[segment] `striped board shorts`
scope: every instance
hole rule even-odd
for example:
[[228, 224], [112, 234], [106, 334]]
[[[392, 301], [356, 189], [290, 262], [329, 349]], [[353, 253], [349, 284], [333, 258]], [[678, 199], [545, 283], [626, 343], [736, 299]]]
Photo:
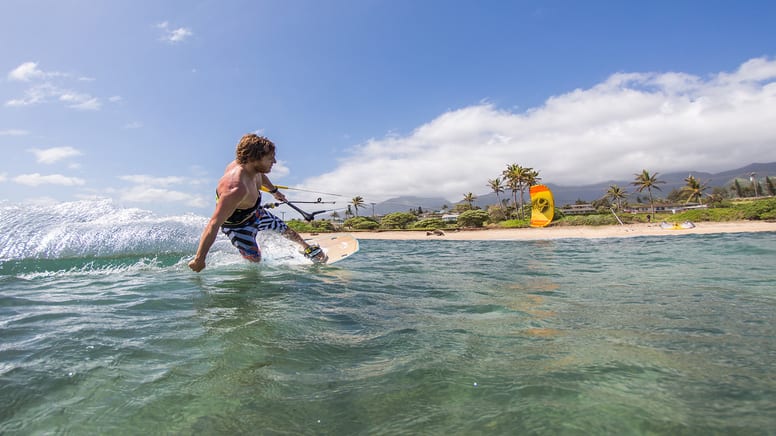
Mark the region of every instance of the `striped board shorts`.
[[255, 214], [245, 222], [234, 226], [222, 226], [221, 230], [231, 241], [232, 245], [236, 247], [244, 258], [253, 262], [259, 262], [261, 259], [261, 251], [256, 241], [256, 236], [259, 231], [272, 230], [282, 233], [288, 229], [287, 225], [279, 218], [262, 208], [258, 208]]

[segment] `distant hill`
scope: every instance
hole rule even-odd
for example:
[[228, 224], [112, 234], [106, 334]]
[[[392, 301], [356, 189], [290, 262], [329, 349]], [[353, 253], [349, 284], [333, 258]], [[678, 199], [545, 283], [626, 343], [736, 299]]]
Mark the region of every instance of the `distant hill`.
[[[403, 196], [390, 199], [374, 205], [374, 215], [383, 215], [395, 212], [407, 212], [411, 210], [416, 210], [420, 207], [425, 211], [437, 211], [442, 209], [443, 205], [452, 206], [450, 202], [441, 197], [427, 197]], [[372, 204], [366, 204], [367, 207], [359, 212], [360, 215], [372, 215]]]
[[[776, 162], [769, 163], [754, 163], [744, 167], [713, 174], [712, 173], [690, 170], [663, 174], [658, 171], [658, 179], [667, 182], [660, 185], [661, 191], [656, 195], [664, 197], [673, 190], [685, 186], [684, 179], [691, 174], [703, 182], [708, 184], [710, 188], [727, 186], [736, 178], [748, 180], [751, 173], [756, 173], [759, 180], [766, 176], [776, 176]], [[613, 180], [590, 185], [576, 186], [561, 186], [550, 183], [546, 183], [551, 190], [557, 205], [561, 206], [574, 203], [578, 200], [589, 202], [602, 198], [610, 186], [615, 184], [623, 188], [631, 194], [630, 198], [635, 198], [635, 188], [632, 184], [634, 178], [626, 180]], [[420, 207], [424, 210], [440, 210], [444, 204], [451, 208], [454, 204], [440, 197], [429, 198], [413, 196], [401, 196], [374, 205], [374, 214], [379, 215], [395, 212], [404, 212]], [[489, 205], [498, 203], [495, 193], [487, 193], [477, 194], [475, 205], [484, 208]], [[372, 215], [372, 205], [367, 203], [367, 208], [360, 211], [360, 215]], [[510, 192], [501, 195], [502, 200], [509, 198]]]

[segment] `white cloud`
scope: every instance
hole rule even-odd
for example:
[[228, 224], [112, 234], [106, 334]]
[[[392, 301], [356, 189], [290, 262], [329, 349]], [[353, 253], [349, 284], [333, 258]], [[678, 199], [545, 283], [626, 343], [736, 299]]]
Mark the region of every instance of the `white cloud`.
[[98, 110], [101, 108], [101, 104], [99, 100], [87, 94], [83, 94], [69, 91], [63, 91], [59, 96], [59, 100], [67, 104], [71, 108], [83, 110]]
[[7, 179], [7, 174], [5, 173], [0, 173], [0, 182], [5, 182]]
[[37, 63], [33, 62], [25, 62], [10, 72], [8, 74], [8, 79], [14, 81], [24, 81], [26, 82], [34, 79], [43, 78], [47, 75], [37, 67]]
[[156, 26], [164, 32], [160, 39], [163, 41], [174, 44], [182, 42], [194, 34], [193, 33], [190, 28], [180, 27], [176, 29], [171, 29], [169, 23], [165, 21]]
[[188, 186], [200, 184], [202, 180], [176, 176], [166, 176], [162, 177], [146, 175], [125, 175], [118, 178], [125, 181], [135, 184], [135, 185], [125, 189], [120, 190], [119, 195], [120, 200], [129, 202], [144, 203], [181, 203], [187, 206], [195, 207], [199, 208], [207, 205], [207, 201], [202, 196], [168, 188], [174, 185], [181, 185]]
[[[9, 107], [20, 107], [55, 101], [59, 101], [74, 109], [83, 110], [99, 110], [102, 105], [99, 99], [88, 94], [62, 88], [47, 80], [55, 77], [66, 78], [71, 77], [67, 74], [56, 72], [47, 72], [40, 70], [35, 62], [26, 62], [17, 67], [8, 74], [9, 80], [25, 82], [42, 81], [31, 86], [24, 91], [24, 97], [9, 100], [4, 104]], [[82, 82], [84, 77], [76, 80]]]
[[85, 181], [83, 179], [72, 177], [68, 177], [60, 174], [42, 175], [38, 173], [31, 174], [25, 174], [17, 176], [12, 180], [19, 184], [30, 186], [37, 186], [47, 184], [66, 186], [77, 186], [84, 185]]
[[0, 130], [0, 136], [25, 136], [29, 134], [29, 132], [25, 130], [17, 129], [9, 129], [5, 130]]
[[25, 97], [8, 100], [5, 104], [10, 107], [16, 107], [29, 106], [48, 102], [54, 100], [64, 103], [70, 108], [82, 110], [99, 110], [102, 105], [99, 99], [88, 94], [80, 93], [70, 90], [60, 88], [50, 83], [44, 83], [32, 86], [25, 91]]
[[47, 101], [51, 97], [61, 93], [58, 89], [52, 85], [45, 82], [44, 84], [36, 85], [26, 90], [24, 98], [13, 99], [6, 102], [6, 106], [16, 107], [33, 105]]
[[447, 112], [405, 135], [392, 135], [368, 141], [354, 148], [332, 172], [305, 181], [304, 186], [317, 190], [364, 196], [376, 201], [399, 195], [438, 195], [457, 202], [465, 192], [488, 193], [487, 180], [497, 177], [508, 164], [515, 163], [538, 170], [543, 182], [564, 185], [586, 184], [616, 179], [630, 179], [643, 169], [661, 173], [684, 170], [719, 171], [756, 162], [776, 161], [776, 131], [773, 120], [776, 113], [776, 61], [760, 58], [747, 61], [733, 73], [721, 73], [705, 78], [683, 73], [619, 73], [588, 89], [577, 89], [565, 94], [551, 97], [541, 106], [518, 113], [500, 109], [486, 103]]
[[37, 62], [24, 62], [7, 74], [8, 80], [13, 81], [29, 82], [35, 80], [49, 79], [55, 77], [65, 77], [70, 76], [66, 73], [51, 71], [44, 71], [39, 68]]
[[181, 203], [193, 207], [203, 207], [208, 204], [202, 197], [179, 191], [144, 185], [138, 185], [129, 188], [121, 192], [120, 197], [122, 201], [142, 203]]
[[273, 180], [275, 179], [279, 179], [286, 176], [290, 173], [290, 170], [284, 161], [279, 161], [274, 164], [270, 173], [269, 174]]
[[124, 129], [138, 129], [143, 127], [143, 125], [142, 123], [137, 121], [133, 121], [128, 123], [123, 126]]
[[30, 149], [29, 151], [35, 154], [38, 163], [48, 164], [52, 164], [61, 160], [80, 155], [83, 154], [78, 150], [69, 146], [67, 147], [56, 147], [45, 149]]
[[166, 186], [182, 184], [189, 182], [190, 179], [178, 176], [169, 176], [161, 177], [146, 175], [126, 175], [124, 176], [119, 176], [119, 179], [122, 180], [137, 184], [146, 185], [157, 185]]

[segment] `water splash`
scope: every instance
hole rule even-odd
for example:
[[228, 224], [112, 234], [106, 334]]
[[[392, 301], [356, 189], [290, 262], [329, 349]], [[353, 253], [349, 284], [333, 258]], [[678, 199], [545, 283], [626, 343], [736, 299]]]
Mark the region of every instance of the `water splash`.
[[[110, 200], [85, 200], [52, 205], [18, 204], [0, 203], [0, 267], [3, 262], [31, 260], [76, 260], [75, 267], [83, 267], [83, 260], [125, 258], [118, 264], [125, 265], [127, 261], [131, 266], [140, 259], [168, 259], [164, 262], [168, 267], [170, 262], [179, 266], [186, 263], [195, 254], [202, 230], [208, 218], [191, 214], [176, 216], [160, 216], [146, 210], [119, 207]], [[262, 248], [264, 264], [271, 266], [280, 265], [302, 265], [311, 263], [299, 251], [298, 246], [274, 232], [261, 232], [257, 240]], [[223, 235], [219, 234], [208, 255], [208, 267], [215, 267], [246, 263]], [[103, 267], [105, 262], [98, 262], [99, 267]]]
[[194, 215], [170, 216], [158, 216], [149, 211], [139, 209], [118, 207], [110, 200], [87, 200], [49, 205], [19, 204], [0, 204], [0, 260], [21, 259], [50, 259], [96, 257], [135, 256], [190, 252], [195, 249], [206, 218]]

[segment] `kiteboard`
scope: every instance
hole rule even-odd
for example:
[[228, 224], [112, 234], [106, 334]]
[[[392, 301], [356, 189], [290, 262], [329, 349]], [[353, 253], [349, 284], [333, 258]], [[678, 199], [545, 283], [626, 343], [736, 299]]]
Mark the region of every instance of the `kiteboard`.
[[355, 253], [359, 250], [359, 243], [356, 238], [349, 234], [324, 234], [305, 240], [308, 244], [320, 246], [328, 258], [325, 264], [332, 264], [348, 257]]
[[532, 211], [530, 223], [530, 227], [544, 227], [550, 224], [554, 217], [554, 202], [552, 194], [548, 187], [545, 185], [535, 185], [530, 187], [530, 194], [532, 207]]

